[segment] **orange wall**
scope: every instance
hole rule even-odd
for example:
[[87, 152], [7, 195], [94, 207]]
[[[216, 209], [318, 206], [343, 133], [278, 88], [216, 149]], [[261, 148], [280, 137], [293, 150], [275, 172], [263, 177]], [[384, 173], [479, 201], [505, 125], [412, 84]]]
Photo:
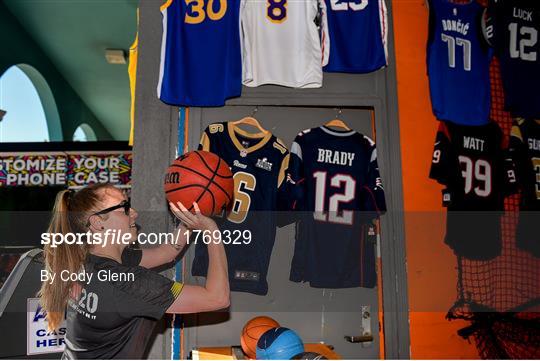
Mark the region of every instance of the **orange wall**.
[[478, 358], [476, 348], [458, 336], [455, 332], [466, 324], [459, 321], [448, 322], [445, 318], [446, 312], [452, 305], [456, 297], [456, 259], [448, 247], [443, 244], [444, 228], [444, 212], [441, 206], [441, 186], [428, 178], [433, 143], [438, 124], [431, 111], [431, 107], [425, 61], [428, 20], [428, 11], [423, 0], [392, 0], [397, 68], [398, 93], [404, 192], [407, 253], [411, 341], [411, 357], [417, 359]]

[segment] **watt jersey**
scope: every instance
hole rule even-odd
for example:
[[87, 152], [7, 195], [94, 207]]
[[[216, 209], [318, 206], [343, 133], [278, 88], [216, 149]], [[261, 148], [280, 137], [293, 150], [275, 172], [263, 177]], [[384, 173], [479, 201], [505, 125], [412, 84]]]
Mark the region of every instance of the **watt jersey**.
[[505, 106], [514, 116], [525, 117], [540, 117], [540, 93], [537, 88], [540, 83], [540, 2], [536, 0], [492, 0], [489, 7], [490, 19], [493, 26], [493, 36], [492, 43], [500, 62], [502, 79], [505, 95]]
[[374, 71], [387, 65], [387, 43], [388, 25], [386, 7], [384, 0], [326, 0], [329, 33], [331, 46], [329, 61], [323, 71], [332, 72], [365, 73]]
[[441, 122], [437, 134], [433, 156], [430, 177], [447, 187], [443, 192], [443, 202], [448, 208], [446, 242], [456, 254], [470, 259], [483, 260], [491, 259], [499, 255], [501, 250], [500, 217], [504, 207], [504, 198], [512, 189], [516, 182], [512, 167], [505, 151], [506, 146], [502, 131], [496, 123], [492, 122], [482, 126], [465, 126]]
[[517, 245], [521, 248], [531, 252], [538, 257], [540, 257], [540, 238], [538, 235], [538, 227], [540, 223], [540, 120], [527, 119], [527, 120], [521, 118], [516, 120], [511, 132], [510, 147], [512, 158], [516, 168], [516, 173], [521, 194], [520, 215], [516, 235]]
[[474, 0], [469, 3], [463, 4], [452, 3], [448, 0], [430, 0], [429, 35], [427, 49], [427, 64], [433, 113], [438, 119], [466, 125], [478, 125], [485, 124], [489, 121], [490, 101], [490, 87], [489, 68], [491, 53], [482, 32], [482, 19], [484, 8]]
[[[250, 87], [254, 87], [265, 84], [273, 84], [297, 88], [317, 88], [322, 86], [322, 66], [327, 64], [329, 49], [329, 40], [327, 34], [326, 9], [323, 0], [242, 0], [241, 10], [243, 43], [243, 84]], [[320, 18], [320, 33], [315, 21]]]
[[312, 287], [335, 288], [358, 287], [374, 287], [376, 283], [375, 256], [375, 243], [367, 240], [366, 226], [380, 213], [386, 210], [384, 193], [378, 169], [375, 145], [371, 139], [355, 131], [337, 131], [323, 126], [316, 128], [305, 130], [296, 137], [291, 149], [291, 158], [289, 170], [290, 182], [294, 184], [293, 193], [298, 200], [296, 207], [302, 214], [297, 225], [297, 235], [289, 280], [296, 282], [309, 282]]
[[[222, 232], [231, 232], [234, 236], [234, 230], [244, 232], [239, 239], [241, 244], [225, 244], [229, 270], [230, 286], [231, 291], [242, 291], [262, 295], [266, 294], [268, 289], [266, 277], [276, 233], [276, 211], [280, 210], [280, 196], [285, 194], [285, 184], [284, 180], [289, 161], [289, 152], [283, 143], [269, 132], [256, 134], [247, 133], [230, 123], [214, 123], [205, 130], [201, 140], [200, 149], [213, 152], [226, 161], [231, 168], [234, 176], [235, 193], [232, 209], [227, 218], [218, 223]], [[196, 249], [196, 254], [191, 273], [196, 276], [206, 276], [208, 262], [208, 255], [206, 247], [198, 242]]]
[[217, 0], [213, 1], [197, 0], [168, 0], [161, 8], [163, 19], [163, 31], [159, 80], [157, 89], [158, 97], [164, 102], [171, 105], [190, 106], [222, 106], [227, 98], [236, 97], [241, 94], [241, 58], [239, 24], [239, 14], [240, 2], [236, 0]]

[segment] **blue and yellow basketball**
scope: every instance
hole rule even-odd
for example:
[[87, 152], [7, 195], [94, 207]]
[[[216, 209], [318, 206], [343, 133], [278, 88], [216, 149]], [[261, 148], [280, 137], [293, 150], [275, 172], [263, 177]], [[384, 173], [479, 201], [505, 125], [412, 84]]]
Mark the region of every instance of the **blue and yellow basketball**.
[[290, 359], [297, 354], [304, 352], [304, 346], [300, 337], [293, 331], [287, 328], [281, 327], [273, 328], [265, 332], [259, 339], [257, 345], [256, 356], [258, 360]]

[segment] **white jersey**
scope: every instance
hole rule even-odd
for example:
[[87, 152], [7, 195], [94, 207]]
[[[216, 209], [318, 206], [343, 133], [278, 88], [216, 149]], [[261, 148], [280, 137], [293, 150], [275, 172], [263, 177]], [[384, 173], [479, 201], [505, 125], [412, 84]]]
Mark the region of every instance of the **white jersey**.
[[[330, 47], [326, 14], [326, 6], [324, 0], [242, 0], [241, 9], [241, 23], [243, 47], [243, 84], [250, 87], [254, 87], [265, 84], [273, 84], [297, 88], [317, 88], [322, 86], [322, 67], [328, 63]], [[315, 22], [320, 8], [320, 30]]]

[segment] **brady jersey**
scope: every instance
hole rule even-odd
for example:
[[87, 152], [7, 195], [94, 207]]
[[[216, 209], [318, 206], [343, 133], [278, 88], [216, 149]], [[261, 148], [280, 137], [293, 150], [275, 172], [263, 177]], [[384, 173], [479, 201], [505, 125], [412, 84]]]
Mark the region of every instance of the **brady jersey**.
[[327, 72], [368, 73], [379, 69], [387, 65], [387, 42], [388, 26], [386, 6], [384, 0], [325, 0], [327, 11], [328, 25], [331, 48], [328, 64], [322, 69]]
[[540, 117], [540, 93], [537, 88], [540, 83], [540, 3], [536, 0], [492, 0], [489, 7], [490, 19], [492, 26], [492, 41], [496, 54], [500, 61], [502, 79], [505, 96], [505, 108], [517, 117]]
[[482, 28], [482, 17], [485, 9], [474, 0], [469, 3], [463, 4], [452, 3], [448, 0], [429, 0], [430, 9], [429, 32], [427, 48], [427, 65], [430, 87], [430, 92], [433, 112], [437, 119], [465, 125], [480, 125], [485, 124], [489, 121], [490, 101], [490, 88], [489, 67], [492, 53], [483, 35]]
[[[329, 44], [326, 15], [326, 8], [323, 0], [242, 0], [241, 10], [243, 45], [243, 84], [249, 87], [255, 87], [265, 84], [273, 84], [297, 88], [317, 88], [322, 86], [322, 67], [328, 62]], [[320, 33], [315, 21], [320, 17]]]
[[302, 212], [297, 226], [297, 233], [290, 275], [290, 280], [296, 282], [309, 282], [312, 287], [334, 288], [361, 287], [374, 287], [376, 283], [375, 254], [375, 243], [367, 240], [366, 229], [379, 214], [386, 211], [385, 197], [379, 172], [375, 144], [371, 139], [355, 131], [338, 131], [323, 126], [302, 131], [296, 138], [291, 148], [291, 158], [289, 168], [289, 182], [293, 184], [291, 192], [298, 202], [295, 209]]
[[[247, 133], [229, 122], [210, 124], [202, 135], [199, 149], [213, 152], [226, 161], [231, 168], [234, 178], [235, 193], [232, 208], [226, 219], [218, 221], [222, 233], [228, 231], [232, 233], [236, 231], [247, 232], [242, 234], [242, 244], [224, 244], [229, 267], [230, 287], [231, 291], [240, 291], [263, 295], [267, 293], [268, 287], [266, 278], [275, 238], [277, 221], [276, 212], [285, 206], [286, 193], [284, 180], [289, 161], [289, 152], [285, 145], [277, 138], [269, 132], [256, 134]], [[205, 244], [197, 243], [192, 270], [193, 276], [206, 276], [208, 264], [208, 254]], [[249, 236], [250, 242], [244, 242]]]
[[538, 235], [538, 226], [540, 223], [540, 120], [518, 118], [512, 128], [510, 142], [510, 150], [515, 167], [518, 183], [521, 193], [520, 215], [516, 232], [516, 239], [518, 247], [530, 251], [538, 257], [540, 257], [540, 238]]
[[223, 106], [227, 98], [241, 96], [241, 86], [242, 68], [239, 26], [240, 1], [236, 0], [207, 1], [203, 0], [168, 0], [161, 8], [163, 19], [163, 33], [161, 47], [161, 59], [157, 92], [160, 99], [167, 104], [182, 106]]
[[435, 144], [431, 168], [430, 177], [447, 187], [443, 192], [443, 202], [448, 208], [446, 242], [456, 254], [470, 259], [483, 260], [491, 259], [499, 255], [501, 250], [500, 217], [504, 208], [504, 197], [514, 189], [516, 181], [512, 164], [506, 153], [506, 144], [500, 127], [494, 121], [482, 126], [465, 126], [440, 122]]

